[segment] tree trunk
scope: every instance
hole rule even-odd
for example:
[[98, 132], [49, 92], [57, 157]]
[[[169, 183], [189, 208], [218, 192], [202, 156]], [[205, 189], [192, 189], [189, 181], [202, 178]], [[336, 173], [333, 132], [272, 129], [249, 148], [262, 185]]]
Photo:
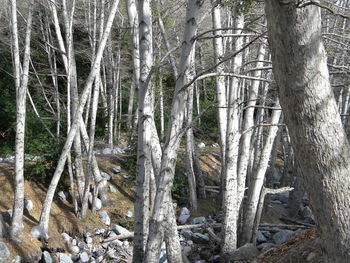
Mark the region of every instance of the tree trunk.
[[11, 25], [13, 56], [13, 61], [15, 76], [16, 102], [16, 132], [15, 155], [15, 176], [14, 185], [15, 191], [14, 196], [13, 213], [10, 234], [12, 238], [22, 238], [23, 222], [24, 191], [24, 153], [25, 131], [26, 103], [26, 95], [28, 83], [30, 54], [31, 29], [33, 8], [33, 0], [29, 1], [29, 9], [27, 22], [25, 42], [23, 64], [23, 70], [21, 74], [21, 70], [18, 38], [17, 15], [17, 5], [16, 0], [11, 0]]
[[350, 146], [345, 134], [332, 90], [330, 85], [326, 59], [326, 55], [322, 41], [321, 26], [321, 13], [319, 8], [312, 5], [296, 8], [296, 0], [286, 4], [278, 0], [265, 0], [270, 45], [272, 56], [274, 76], [279, 87], [280, 99], [285, 118], [290, 134], [295, 154], [303, 172], [303, 184], [309, 196], [310, 200], [326, 252], [327, 262], [346, 263], [350, 256], [350, 208], [350, 181], [348, 177], [350, 173]]

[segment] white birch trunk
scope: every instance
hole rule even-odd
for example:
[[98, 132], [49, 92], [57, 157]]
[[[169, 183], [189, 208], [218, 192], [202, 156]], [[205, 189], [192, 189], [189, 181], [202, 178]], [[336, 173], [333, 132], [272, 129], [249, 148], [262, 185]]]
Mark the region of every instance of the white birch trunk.
[[26, 31], [23, 64], [23, 71], [21, 72], [18, 38], [17, 15], [17, 5], [16, 0], [11, 0], [11, 23], [12, 45], [15, 76], [16, 102], [16, 125], [15, 162], [14, 199], [12, 221], [11, 223], [10, 234], [12, 238], [22, 238], [23, 222], [24, 189], [24, 151], [25, 129], [26, 105], [26, 93], [28, 84], [30, 53], [31, 27], [32, 22], [33, 4], [33, 0], [29, 1], [29, 7]]

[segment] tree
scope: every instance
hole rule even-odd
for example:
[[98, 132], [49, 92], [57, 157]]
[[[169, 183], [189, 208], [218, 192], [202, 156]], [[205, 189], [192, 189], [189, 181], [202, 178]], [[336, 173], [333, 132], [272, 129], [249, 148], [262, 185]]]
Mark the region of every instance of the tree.
[[295, 1], [266, 0], [266, 12], [270, 47], [272, 56], [274, 77], [279, 88], [280, 101], [291, 138], [296, 158], [303, 172], [302, 178], [305, 189], [308, 193], [326, 253], [326, 262], [346, 263], [350, 256], [350, 208], [350, 181], [348, 177], [350, 173], [350, 146], [345, 133], [330, 84], [325, 51], [322, 40], [321, 29], [321, 9], [313, 5], [299, 6], [300, 2]]
[[14, 183], [15, 189], [12, 222], [10, 231], [10, 235], [14, 238], [21, 238], [23, 226], [24, 187], [24, 146], [25, 134], [26, 98], [29, 75], [30, 48], [31, 36], [31, 29], [33, 9], [33, 0], [29, 1], [29, 8], [26, 31], [24, 52], [23, 65], [20, 64], [19, 42], [18, 38], [17, 15], [17, 5], [16, 0], [11, 0], [11, 29], [12, 37], [13, 61], [15, 76], [16, 102], [16, 138], [15, 179]]

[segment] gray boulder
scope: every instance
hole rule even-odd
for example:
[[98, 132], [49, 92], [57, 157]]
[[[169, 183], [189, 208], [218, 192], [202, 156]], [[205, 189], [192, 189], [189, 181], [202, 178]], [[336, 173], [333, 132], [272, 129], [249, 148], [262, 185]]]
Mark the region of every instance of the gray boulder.
[[307, 223], [313, 224], [315, 223], [315, 219], [313, 214], [312, 211], [309, 206], [304, 206], [306, 207], [303, 207], [300, 213], [303, 218], [304, 218]]
[[206, 218], [204, 217], [197, 217], [192, 219], [192, 224], [201, 224], [206, 222]]
[[78, 263], [79, 262], [80, 263], [88, 263], [90, 258], [90, 257], [86, 251], [85, 251], [81, 253], [79, 259]]
[[9, 210], [1, 212], [2, 215], [4, 220], [8, 221], [9, 223], [12, 219], [13, 210], [12, 212], [12, 210]]
[[113, 149], [109, 148], [106, 148], [102, 150], [102, 154], [113, 154]]
[[114, 225], [112, 229], [115, 233], [119, 235], [124, 234], [130, 234], [130, 231], [123, 227], [119, 225]]
[[66, 233], [62, 233], [61, 236], [65, 242], [66, 244], [70, 244], [72, 238]]
[[261, 231], [258, 231], [256, 237], [256, 241], [259, 243], [267, 242], [267, 239], [266, 238]]
[[205, 148], [206, 145], [202, 142], [198, 144], [197, 147], [200, 148]]
[[277, 194], [277, 199], [283, 203], [288, 203], [289, 197], [289, 192], [287, 191], [288, 192], [284, 192]]
[[290, 238], [294, 233], [293, 231], [289, 230], [283, 230], [279, 232], [278, 232], [273, 235], [273, 239], [275, 242], [275, 243], [279, 245], [280, 244], [285, 242], [289, 240]]
[[43, 237], [44, 233], [41, 227], [39, 226], [34, 226], [33, 228], [32, 226], [31, 233], [32, 237], [37, 238], [35, 239], [39, 239]]
[[181, 208], [180, 213], [178, 220], [179, 223], [181, 224], [185, 224], [189, 218], [190, 216], [190, 212], [186, 207], [182, 207], [184, 208]]
[[209, 236], [204, 234], [198, 233], [193, 233], [192, 237], [191, 237], [194, 243], [201, 244], [207, 244], [211, 241], [210, 240]]
[[270, 243], [263, 243], [259, 245], [258, 246], [257, 248], [262, 252], [264, 252], [276, 246], [274, 245], [276, 244]]
[[4, 244], [6, 243], [0, 242], [0, 263], [4, 263], [8, 262], [8, 258], [10, 257], [10, 252], [6, 245]]
[[78, 254], [80, 251], [79, 247], [75, 245], [71, 247], [70, 248], [70, 252], [74, 254]]
[[124, 217], [131, 218], [133, 217], [133, 212], [130, 210], [128, 210], [124, 215], [126, 216]]
[[42, 259], [43, 263], [53, 263], [53, 260], [50, 253], [48, 251], [44, 251], [42, 255]]
[[73, 261], [70, 254], [62, 253], [57, 253], [57, 257], [58, 257], [60, 263], [73, 263]]
[[112, 176], [107, 173], [103, 172], [101, 172], [101, 176], [107, 180], [107, 181], [111, 180]]
[[237, 249], [230, 258], [230, 260], [235, 261], [244, 261], [249, 259], [253, 257], [258, 254], [258, 250], [255, 245], [251, 243], [248, 243], [243, 246]]
[[99, 212], [99, 214], [103, 223], [108, 226], [111, 224], [111, 221], [109, 216], [107, 212], [107, 211], [102, 210], [102, 211]]

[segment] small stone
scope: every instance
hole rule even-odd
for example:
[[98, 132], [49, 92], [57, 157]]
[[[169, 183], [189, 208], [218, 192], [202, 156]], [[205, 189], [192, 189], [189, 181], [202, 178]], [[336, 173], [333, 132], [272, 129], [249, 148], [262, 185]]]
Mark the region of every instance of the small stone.
[[118, 173], [122, 172], [121, 171], [121, 167], [119, 166], [115, 166], [117, 167], [112, 168], [112, 171], [117, 174]]
[[33, 202], [30, 200], [24, 200], [24, 205], [26, 210], [27, 209], [29, 211], [31, 211], [34, 207]]
[[121, 175], [123, 176], [123, 178], [128, 180], [131, 179], [131, 176], [126, 174]]
[[125, 213], [125, 217], [130, 218], [134, 217], [133, 216], [133, 212], [130, 210], [129, 210]]
[[61, 253], [57, 253], [58, 258], [60, 263], [73, 263], [72, 258], [71, 260], [71, 255], [69, 254]]
[[216, 148], [220, 146], [219, 145], [218, 143], [214, 143], [213, 145], [212, 143], [212, 147]]
[[112, 229], [115, 233], [119, 235], [124, 234], [130, 234], [130, 231], [123, 227], [119, 225], [114, 225]]
[[85, 263], [89, 262], [90, 257], [87, 252], [83, 251], [85, 252], [83, 252], [80, 254], [79, 263]]
[[290, 238], [294, 233], [293, 231], [289, 230], [283, 230], [279, 232], [278, 232], [273, 235], [273, 239], [275, 242], [275, 243], [279, 245], [280, 244], [285, 242], [289, 240]]
[[8, 262], [8, 258], [10, 257], [10, 252], [6, 245], [4, 244], [6, 243], [0, 242], [0, 262], [3, 263]]
[[12, 220], [12, 216], [13, 212], [12, 210], [9, 210], [1, 212], [3, 217], [6, 221], [10, 221]]
[[85, 240], [85, 241], [87, 244], [91, 244], [93, 241], [94, 240], [90, 237], [87, 237]]
[[32, 226], [31, 233], [32, 237], [37, 238], [35, 239], [40, 239], [42, 236], [43, 232], [40, 226], [34, 226], [33, 228]]
[[312, 253], [308, 253], [310, 254], [308, 255], [306, 260], [308, 261], [306, 262], [310, 262], [313, 261], [316, 257], [317, 256], [315, 252], [310, 252]]
[[70, 251], [74, 254], [78, 254], [80, 251], [79, 247], [77, 246], [72, 246], [71, 248], [70, 246]]
[[182, 236], [183, 235], [185, 239], [190, 240], [192, 237], [193, 233], [192, 231], [187, 229], [183, 229], [181, 232]]
[[313, 215], [312, 211], [309, 206], [305, 206], [301, 211], [301, 215], [305, 220], [306, 222], [311, 224], [315, 224], [315, 219]]
[[192, 219], [192, 224], [201, 224], [206, 222], [206, 218], [204, 217], [197, 217]]
[[99, 214], [103, 223], [108, 226], [111, 224], [110, 218], [107, 212], [108, 211], [103, 211], [105, 210], [101, 211], [100, 210]]
[[210, 240], [209, 236], [204, 234], [198, 233], [194, 233], [192, 236], [192, 238], [193, 242], [194, 242], [198, 244], [207, 244], [211, 241]]
[[101, 176], [107, 180], [107, 181], [111, 180], [112, 176], [107, 173], [103, 172], [101, 172]]
[[53, 260], [50, 253], [48, 251], [44, 251], [42, 255], [42, 259], [43, 263], [53, 263]]
[[67, 200], [67, 196], [65, 192], [61, 191], [60, 192], [59, 191], [57, 195], [63, 200]]
[[200, 148], [205, 148], [206, 145], [202, 142], [198, 144], [197, 147]]
[[109, 191], [112, 193], [116, 193], [117, 191], [117, 190], [113, 185], [109, 185]]
[[71, 240], [71, 237], [66, 233], [62, 233], [61, 235], [66, 244], [69, 244]]
[[84, 235], [85, 238], [90, 237], [92, 237], [92, 234], [89, 232], [85, 232]]

